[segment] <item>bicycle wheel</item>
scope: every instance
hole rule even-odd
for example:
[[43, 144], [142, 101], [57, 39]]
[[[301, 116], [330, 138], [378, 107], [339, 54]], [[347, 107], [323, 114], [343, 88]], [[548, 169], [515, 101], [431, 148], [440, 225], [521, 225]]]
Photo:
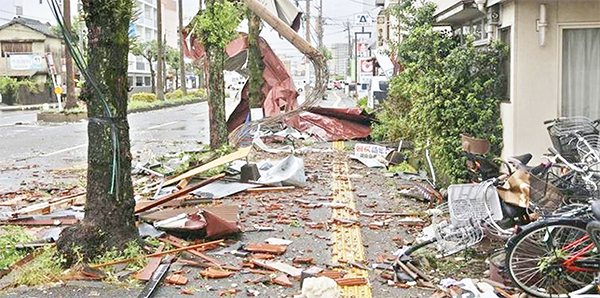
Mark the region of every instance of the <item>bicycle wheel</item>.
[[592, 240], [586, 230], [586, 221], [574, 219], [554, 219], [556, 220], [540, 221], [527, 226], [507, 243], [506, 264], [510, 277], [515, 284], [524, 291], [533, 296], [548, 298], [553, 297], [567, 297], [571, 295], [585, 293], [594, 287], [594, 277], [600, 272], [587, 264], [597, 264], [600, 260], [600, 255]]

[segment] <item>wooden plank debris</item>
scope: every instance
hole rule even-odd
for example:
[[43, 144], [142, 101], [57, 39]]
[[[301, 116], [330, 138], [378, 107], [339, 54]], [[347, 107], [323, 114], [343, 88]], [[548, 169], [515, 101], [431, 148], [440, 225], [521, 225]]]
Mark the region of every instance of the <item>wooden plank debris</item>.
[[[162, 259], [162, 256], [159, 256], [150, 258], [146, 266], [137, 274], [136, 278], [139, 280], [148, 281], [152, 276], [154, 272], [155, 271], [156, 271], [160, 264]], [[165, 245], [164, 243], [161, 243], [156, 252], [160, 252], [164, 249]]]
[[165, 181], [164, 186], [167, 186], [178, 182], [184, 179], [189, 178], [207, 171], [214, 168], [227, 164], [231, 162], [239, 159], [246, 158], [250, 152], [252, 146], [241, 148], [237, 150], [237, 151], [214, 160], [203, 165], [192, 169], [179, 175], [172, 177]]
[[283, 245], [260, 244], [254, 244], [250, 243], [252, 244], [246, 244], [243, 249], [250, 252], [257, 253], [269, 253], [281, 255], [282, 254], [287, 250], [287, 246]]
[[226, 175], [223, 173], [213, 176], [194, 185], [186, 188], [164, 196], [152, 202], [152, 203], [135, 209], [135, 214], [145, 211], [149, 210], [155, 207], [163, 204], [176, 198], [186, 194], [205, 185], [206, 185], [223, 178]]
[[186, 246], [174, 249], [143, 256], [116, 261], [105, 263], [90, 266], [90, 268], [100, 268], [113, 265], [127, 263], [138, 260], [146, 258], [155, 257], [182, 251], [187, 251], [217, 244], [221, 243], [225, 240], [218, 240], [199, 244], [188, 246]]
[[76, 200], [78, 198], [85, 195], [86, 192], [79, 193], [55, 199], [45, 202], [40, 203], [25, 207], [13, 213], [12, 212], [12, 217], [17, 217], [21, 215], [36, 213], [50, 213], [52, 207], [53, 207], [69, 203], [69, 204], [73, 204]]
[[[219, 267], [222, 266], [226, 265], [226, 264], [214, 258], [208, 256], [204, 254], [196, 249], [188, 249], [187, 252], [197, 257], [209, 262], [214, 265]], [[169, 238], [164, 238], [158, 239], [161, 241], [170, 244], [179, 249], [181, 249], [187, 247], [182, 244], [182, 240], [178, 239], [179, 238], [172, 236], [167, 237]], [[201, 247], [204, 248], [205, 246]]]

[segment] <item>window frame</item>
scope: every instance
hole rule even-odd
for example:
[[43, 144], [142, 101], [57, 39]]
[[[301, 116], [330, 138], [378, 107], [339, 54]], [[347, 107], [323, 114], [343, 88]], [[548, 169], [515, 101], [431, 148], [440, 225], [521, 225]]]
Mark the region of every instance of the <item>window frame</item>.
[[557, 87], [558, 97], [556, 109], [559, 117], [563, 116], [562, 106], [563, 100], [562, 90], [563, 78], [563, 50], [564, 46], [563, 41], [564, 30], [575, 29], [600, 29], [600, 22], [578, 22], [574, 23], [557, 23], [558, 31], [557, 29], [558, 53], [558, 74]]

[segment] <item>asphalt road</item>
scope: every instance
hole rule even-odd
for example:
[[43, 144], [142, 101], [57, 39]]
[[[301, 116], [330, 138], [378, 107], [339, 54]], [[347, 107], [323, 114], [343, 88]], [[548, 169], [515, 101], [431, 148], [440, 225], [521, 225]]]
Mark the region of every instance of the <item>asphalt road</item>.
[[[87, 122], [50, 124], [36, 122], [36, 111], [22, 111], [4, 112], [0, 111], [0, 170], [0, 192], [14, 190], [31, 183], [72, 183], [74, 178], [55, 175], [50, 171], [70, 168], [84, 165], [87, 159]], [[208, 107], [206, 102], [153, 111], [130, 114], [129, 118], [132, 153], [135, 160], [142, 161], [166, 154], [198, 149], [201, 144], [208, 144]], [[323, 101], [321, 105], [328, 107], [339, 107], [354, 106], [354, 101], [346, 96], [340, 91], [328, 91], [328, 99]], [[237, 103], [231, 99], [227, 101], [227, 113], [231, 112]]]

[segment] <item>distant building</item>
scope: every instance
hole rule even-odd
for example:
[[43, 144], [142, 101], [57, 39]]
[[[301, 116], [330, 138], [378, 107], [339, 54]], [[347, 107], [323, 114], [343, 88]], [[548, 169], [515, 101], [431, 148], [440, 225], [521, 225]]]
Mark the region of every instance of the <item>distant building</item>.
[[[62, 68], [60, 67], [63, 55], [63, 51], [62, 38], [52, 33], [50, 29], [50, 24], [23, 17], [15, 17], [14, 19], [0, 26], [0, 76], [6, 76], [21, 79], [25, 78], [34, 80], [41, 85], [45, 85], [49, 72], [55, 73], [58, 83], [62, 75]], [[34, 102], [19, 102], [23, 104], [36, 103], [34, 98]], [[58, 65], [54, 66], [58, 61]]]
[[[157, 0], [137, 0], [135, 9], [138, 11], [139, 15], [133, 25], [133, 33], [137, 38], [139, 42], [144, 42], [157, 40]], [[129, 54], [128, 80], [129, 86], [135, 91], [151, 91], [151, 79], [150, 68], [147, 61], [142, 57]], [[163, 20], [162, 25], [164, 40], [168, 46], [178, 48], [178, 44], [177, 27], [178, 27], [177, 4], [175, 0], [159, 0], [163, 6], [162, 15]]]
[[[7, 23], [16, 16], [26, 17], [30, 19], [38, 20], [43, 23], [49, 23], [54, 26], [57, 23], [46, 0], [2, 0], [2, 9], [0, 9], [0, 24]], [[134, 8], [139, 15], [132, 26], [132, 33], [141, 41], [157, 40], [157, 0], [136, 0]], [[142, 58], [131, 55], [129, 56], [128, 79], [129, 85], [136, 91], [149, 91], [151, 84], [151, 77], [148, 63]], [[178, 48], [178, 25], [177, 2], [174, 0], [160, 0], [163, 6], [163, 34], [166, 44], [172, 47]], [[71, 0], [71, 17], [77, 16], [82, 9], [81, 0]], [[57, 0], [62, 9], [63, 0]]]
[[349, 56], [349, 45], [346, 43], [335, 43], [330, 47], [332, 58], [329, 62], [330, 75], [337, 75], [346, 77], [348, 74], [350, 57]]
[[63, 55], [62, 42], [62, 38], [52, 33], [50, 29], [50, 24], [23, 17], [16, 17], [9, 22], [0, 26], [0, 75], [12, 77], [22, 77], [33, 78], [44, 84], [48, 71], [48, 65], [46, 59], [46, 54], [49, 53], [53, 55], [53, 61], [61, 61]]

